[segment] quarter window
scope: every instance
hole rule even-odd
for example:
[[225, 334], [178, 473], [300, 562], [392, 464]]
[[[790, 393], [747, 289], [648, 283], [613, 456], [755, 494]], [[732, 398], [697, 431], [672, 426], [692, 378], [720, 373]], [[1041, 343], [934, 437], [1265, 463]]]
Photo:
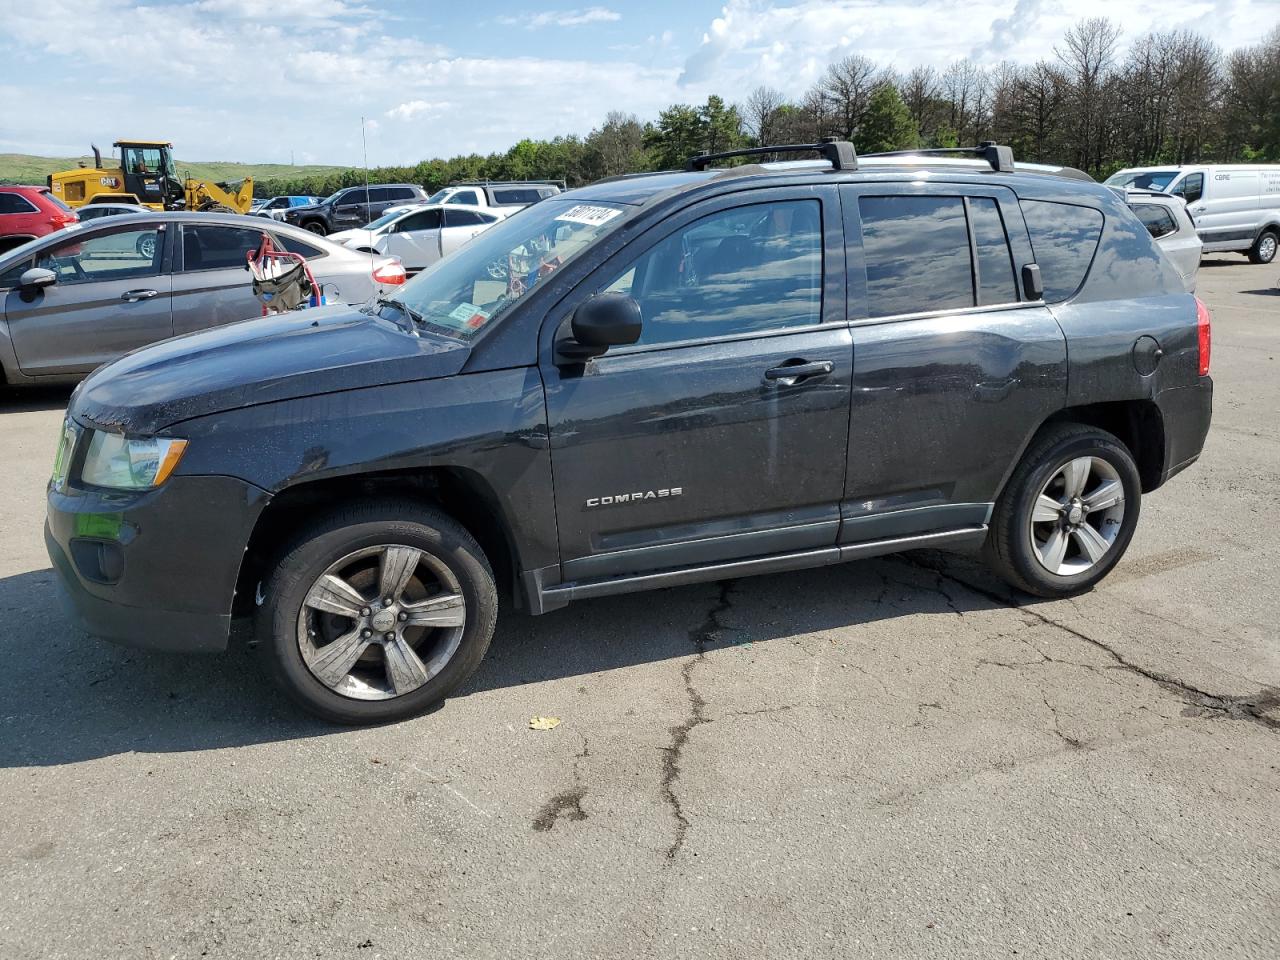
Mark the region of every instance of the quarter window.
[[1018, 287], [1006, 230], [998, 204], [993, 198], [971, 197], [966, 200], [973, 230], [977, 271], [978, 305], [1014, 303], [1019, 301]]
[[1100, 211], [1089, 207], [1047, 201], [1023, 200], [1021, 204], [1036, 261], [1040, 268], [1044, 289], [1044, 299], [1048, 302], [1059, 302], [1074, 295], [1085, 279], [1101, 236], [1103, 217]]
[[628, 293], [639, 302], [643, 323], [640, 344], [659, 344], [813, 324], [821, 321], [822, 243], [820, 204], [815, 199], [749, 205], [709, 215], [667, 237], [625, 267], [606, 290]]
[[1131, 208], [1146, 227], [1152, 238], [1159, 238], [1175, 233], [1178, 229], [1176, 221], [1170, 211], [1165, 207], [1155, 204], [1131, 204]]

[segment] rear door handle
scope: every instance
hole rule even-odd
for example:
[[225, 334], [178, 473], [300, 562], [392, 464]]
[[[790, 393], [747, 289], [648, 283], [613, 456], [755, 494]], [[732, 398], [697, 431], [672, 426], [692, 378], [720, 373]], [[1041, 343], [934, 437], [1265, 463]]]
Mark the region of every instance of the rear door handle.
[[133, 302], [140, 300], [153, 298], [158, 296], [158, 291], [150, 289], [141, 289], [124, 292], [121, 296], [121, 299], [126, 301]]
[[834, 370], [833, 361], [824, 361], [806, 362], [802, 361], [786, 364], [766, 370], [765, 375], [766, 380], [775, 381], [785, 386], [790, 386], [802, 380], [827, 376]]

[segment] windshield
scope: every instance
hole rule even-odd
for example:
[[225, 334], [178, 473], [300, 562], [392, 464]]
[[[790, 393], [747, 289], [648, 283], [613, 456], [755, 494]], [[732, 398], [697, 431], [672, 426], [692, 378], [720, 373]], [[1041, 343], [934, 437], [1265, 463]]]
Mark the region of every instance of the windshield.
[[1116, 173], [1105, 181], [1105, 185], [1164, 191], [1180, 172], [1176, 169], [1172, 170], [1146, 171], [1139, 172], [1133, 171]]
[[393, 211], [388, 212], [377, 218], [369, 222], [363, 229], [371, 231], [376, 231], [388, 225], [397, 220], [405, 214], [406, 210], [402, 208], [398, 208]]
[[431, 195], [423, 202], [428, 204], [435, 203], [442, 203], [449, 196], [453, 193], [453, 188], [444, 188]]
[[569, 201], [544, 201], [500, 222], [411, 280], [392, 299], [405, 305], [433, 330], [458, 339], [470, 340], [495, 317], [575, 255], [620, 222], [624, 207], [602, 203], [582, 204]]

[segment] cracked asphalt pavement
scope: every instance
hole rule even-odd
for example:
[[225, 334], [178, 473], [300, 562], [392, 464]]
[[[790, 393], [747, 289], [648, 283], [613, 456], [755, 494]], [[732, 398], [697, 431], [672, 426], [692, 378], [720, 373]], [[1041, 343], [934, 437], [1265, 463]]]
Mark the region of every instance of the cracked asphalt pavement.
[[[663, 957], [1275, 957], [1280, 955], [1280, 308], [1276, 271], [1226, 256], [1205, 261], [1199, 288], [1214, 313], [1215, 420], [1202, 461], [1148, 499], [1129, 555], [1100, 589], [1072, 601], [1046, 602], [1012, 594], [970, 557], [925, 552], [811, 571], [580, 603], [541, 618], [505, 615], [484, 666], [464, 694], [415, 722], [357, 731], [311, 722], [277, 696], [246, 649], [206, 660], [137, 652], [93, 642], [73, 632], [56, 608], [40, 531], [44, 489], [66, 392], [10, 395], [0, 409], [0, 481], [9, 499], [0, 519], [0, 599], [5, 673], [0, 718], [0, 958]], [[562, 718], [552, 731], [528, 730], [532, 715]]]

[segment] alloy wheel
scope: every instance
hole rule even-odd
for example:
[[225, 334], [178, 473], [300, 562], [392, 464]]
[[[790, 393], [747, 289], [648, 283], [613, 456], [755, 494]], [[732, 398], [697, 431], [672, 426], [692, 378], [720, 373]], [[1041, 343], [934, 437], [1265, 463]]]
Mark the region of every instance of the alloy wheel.
[[1124, 489], [1119, 473], [1108, 461], [1093, 455], [1070, 459], [1054, 471], [1033, 503], [1029, 534], [1034, 555], [1049, 573], [1059, 576], [1074, 576], [1087, 572], [1104, 559], [1121, 531], [1125, 512]]
[[297, 624], [297, 641], [305, 664], [315, 678], [340, 695], [362, 700], [387, 700], [413, 692], [441, 672], [459, 648], [466, 623], [466, 604], [459, 581], [444, 562], [419, 548], [394, 544], [360, 549], [333, 563], [316, 579], [303, 601]]
[[1277, 239], [1272, 235], [1268, 234], [1261, 239], [1258, 246], [1258, 251], [1259, 259], [1264, 263], [1268, 263], [1275, 257], [1277, 250]]

